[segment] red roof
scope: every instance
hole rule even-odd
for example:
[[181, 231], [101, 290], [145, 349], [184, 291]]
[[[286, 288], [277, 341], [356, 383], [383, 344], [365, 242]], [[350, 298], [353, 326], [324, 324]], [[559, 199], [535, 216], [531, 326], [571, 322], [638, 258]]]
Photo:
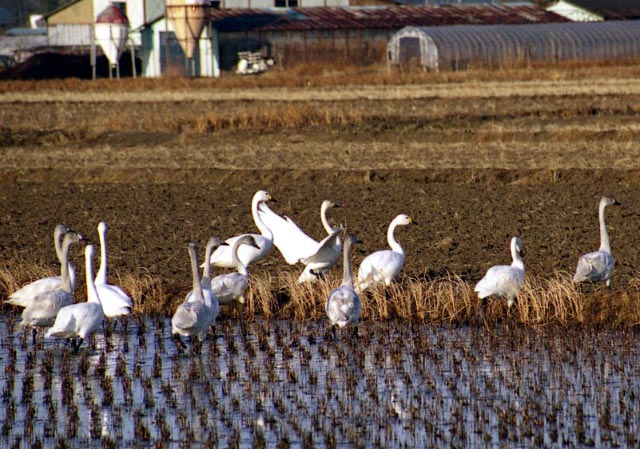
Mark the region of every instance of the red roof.
[[223, 32], [264, 31], [293, 31], [316, 30], [357, 29], [399, 29], [406, 26], [429, 26], [479, 24], [521, 24], [571, 22], [560, 15], [532, 6], [479, 5], [458, 5], [440, 6], [411, 6], [339, 7], [335, 8], [321, 7], [282, 9], [216, 9], [211, 11], [212, 23], [217, 30]]
[[108, 6], [98, 15], [96, 19], [96, 23], [101, 23], [124, 24], [128, 24], [129, 22], [125, 14], [116, 6], [112, 4], [113, 5]]

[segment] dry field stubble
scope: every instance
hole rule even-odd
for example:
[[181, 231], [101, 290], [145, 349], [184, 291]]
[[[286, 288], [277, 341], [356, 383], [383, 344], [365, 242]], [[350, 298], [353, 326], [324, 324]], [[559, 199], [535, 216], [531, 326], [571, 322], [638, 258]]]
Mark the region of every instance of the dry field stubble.
[[[397, 212], [411, 213], [423, 226], [397, 232], [408, 253], [404, 275], [396, 286], [366, 295], [364, 313], [367, 319], [403, 318], [443, 322], [477, 322], [479, 309], [471, 288], [491, 264], [508, 262], [508, 237], [521, 234], [527, 247], [528, 284], [513, 318], [526, 323], [590, 323], [635, 326], [640, 320], [636, 267], [639, 259], [635, 244], [639, 192], [638, 123], [640, 89], [635, 66], [501, 71], [492, 73], [398, 76], [412, 84], [394, 85], [382, 75], [366, 77], [361, 85], [340, 85], [332, 74], [310, 79], [307, 85], [279, 87], [269, 76], [245, 81], [226, 79], [217, 84], [199, 80], [150, 80], [122, 83], [9, 83], [0, 87], [0, 169], [4, 214], [0, 230], [4, 293], [35, 275], [36, 270], [55, 268], [49, 234], [60, 220], [90, 235], [101, 218], [111, 223], [113, 272], [136, 297], [139, 311], [169, 313], [189, 285], [186, 243], [193, 238], [202, 242], [211, 234], [226, 236], [254, 229], [248, 207], [254, 189], [266, 188], [282, 201], [273, 208], [290, 216], [314, 236], [322, 235], [316, 210], [324, 197], [346, 205], [333, 217], [366, 242], [354, 256], [356, 265], [367, 252], [383, 247], [386, 225]], [[322, 316], [324, 297], [337, 282], [338, 273], [314, 288], [295, 286], [296, 273], [275, 253], [252, 269], [255, 277], [247, 307], [238, 314], [306, 318]], [[568, 281], [579, 254], [598, 248], [596, 202], [603, 193], [615, 196], [625, 207], [607, 212], [617, 264], [613, 292], [574, 289]], [[504, 305], [496, 302], [484, 316], [492, 320], [505, 315]]]

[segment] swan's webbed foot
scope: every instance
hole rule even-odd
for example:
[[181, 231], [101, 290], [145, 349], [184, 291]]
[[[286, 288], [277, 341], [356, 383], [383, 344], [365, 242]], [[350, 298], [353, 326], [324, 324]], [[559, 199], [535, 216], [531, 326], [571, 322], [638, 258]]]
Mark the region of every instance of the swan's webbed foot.
[[37, 341], [37, 328], [33, 327], [35, 328], [32, 328], [32, 344], [35, 345]]
[[353, 329], [353, 337], [359, 339], [360, 337], [359, 330], [359, 326], [357, 325], [355, 325]]

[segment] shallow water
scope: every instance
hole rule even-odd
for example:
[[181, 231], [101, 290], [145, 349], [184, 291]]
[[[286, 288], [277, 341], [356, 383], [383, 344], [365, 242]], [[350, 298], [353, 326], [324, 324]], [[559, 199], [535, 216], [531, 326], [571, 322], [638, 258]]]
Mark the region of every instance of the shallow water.
[[296, 447], [546, 447], [637, 446], [640, 427], [640, 337], [632, 332], [556, 331], [455, 328], [400, 323], [363, 323], [359, 340], [345, 329], [335, 342], [325, 337], [326, 322], [260, 321], [245, 324], [235, 321], [218, 322], [215, 339], [207, 339], [200, 354], [178, 352], [171, 338], [168, 319], [129, 319], [107, 338], [100, 332], [75, 355], [62, 341], [50, 339], [33, 346], [30, 333], [17, 332], [13, 317], [0, 318], [0, 447], [53, 447], [64, 442], [68, 447], [154, 447], [161, 441], [160, 447]]

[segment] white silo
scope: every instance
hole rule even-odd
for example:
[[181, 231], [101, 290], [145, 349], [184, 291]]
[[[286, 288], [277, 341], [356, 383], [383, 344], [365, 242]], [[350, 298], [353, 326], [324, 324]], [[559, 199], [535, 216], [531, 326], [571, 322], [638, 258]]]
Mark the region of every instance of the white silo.
[[95, 38], [96, 42], [102, 49], [109, 62], [109, 76], [112, 77], [112, 69], [116, 68], [117, 77], [119, 78], [119, 59], [127, 41], [129, 29], [129, 22], [125, 14], [116, 6], [112, 4], [107, 7], [97, 16], [95, 26]]
[[171, 20], [176, 37], [184, 52], [187, 59], [191, 61], [191, 70], [193, 75], [194, 62], [193, 57], [198, 44], [199, 39], [207, 20], [209, 0], [166, 0], [167, 17]]

